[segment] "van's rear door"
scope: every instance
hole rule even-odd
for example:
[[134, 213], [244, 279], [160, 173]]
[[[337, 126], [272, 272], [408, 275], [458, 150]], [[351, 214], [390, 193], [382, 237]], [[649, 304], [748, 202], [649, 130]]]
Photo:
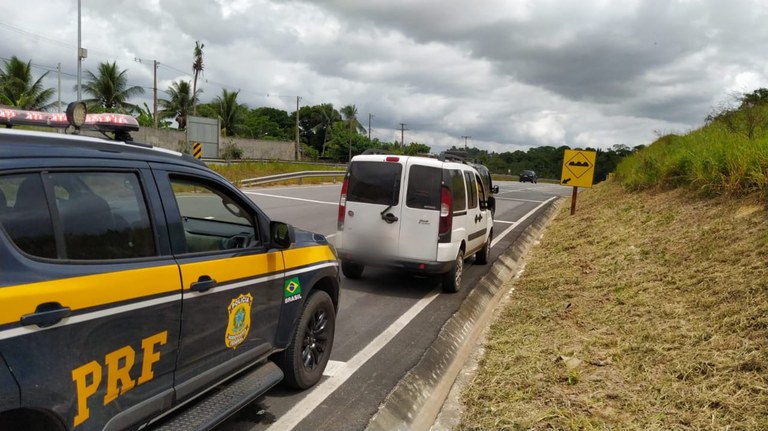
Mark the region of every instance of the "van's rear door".
[[404, 168], [402, 159], [397, 157], [387, 158], [380, 156], [371, 156], [362, 160], [355, 160], [350, 164], [343, 231], [343, 249], [367, 256], [379, 256], [386, 257], [397, 256], [400, 226], [401, 186]]
[[399, 253], [401, 257], [408, 259], [435, 261], [437, 257], [437, 251], [442, 175], [442, 169], [437, 163], [432, 167], [423, 160], [411, 158], [407, 166], [405, 196], [405, 201], [401, 211]]

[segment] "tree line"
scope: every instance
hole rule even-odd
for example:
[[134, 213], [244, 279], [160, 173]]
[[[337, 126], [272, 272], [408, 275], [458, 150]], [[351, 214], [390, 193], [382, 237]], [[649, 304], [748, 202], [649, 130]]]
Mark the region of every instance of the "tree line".
[[[200, 100], [203, 90], [197, 87], [199, 74], [204, 70], [203, 52], [204, 44], [196, 42], [193, 51], [193, 80], [174, 80], [165, 92], [166, 96], [158, 99], [158, 115], [154, 118], [154, 111], [145, 103], [141, 106], [131, 103], [132, 99], [145, 93], [144, 87], [128, 85], [127, 70], [119, 68], [116, 62], [99, 63], [95, 72], [86, 70], [82, 90], [89, 112], [114, 112], [134, 115], [142, 127], [171, 127], [174, 123], [181, 131], [186, 128], [188, 116], [193, 115], [219, 119], [222, 136], [293, 142], [296, 131], [296, 113], [268, 107], [250, 108], [238, 100], [239, 91], [224, 89], [207, 103]], [[428, 154], [432, 151], [428, 145], [412, 142], [402, 145], [397, 141], [387, 142], [368, 137], [367, 131], [359, 120], [357, 107], [353, 104], [337, 109], [330, 103], [299, 107], [299, 137], [303, 159], [344, 162], [368, 149], [375, 149], [397, 154]], [[25, 63], [14, 55], [0, 71], [0, 104], [28, 110], [50, 110], [55, 108], [53, 88], [45, 88], [42, 82], [49, 71], [34, 79], [31, 61]], [[468, 157], [488, 166], [493, 173], [516, 175], [526, 169], [535, 170], [540, 178], [559, 178], [563, 151], [567, 146], [555, 147], [545, 146], [510, 152], [497, 153], [475, 148], [468, 148]], [[615, 167], [620, 159], [638, 150], [615, 144], [610, 150], [597, 150], [596, 182], [605, 178]], [[719, 118], [727, 119], [730, 113], [722, 112]]]

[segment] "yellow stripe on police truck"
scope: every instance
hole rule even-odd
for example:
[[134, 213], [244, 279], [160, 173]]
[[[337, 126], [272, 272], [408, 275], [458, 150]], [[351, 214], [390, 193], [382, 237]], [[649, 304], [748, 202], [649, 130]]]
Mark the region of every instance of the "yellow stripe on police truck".
[[163, 266], [105, 273], [101, 274], [81, 276], [42, 282], [3, 287], [0, 292], [0, 325], [19, 322], [21, 317], [26, 314], [34, 313], [37, 306], [44, 303], [56, 302], [75, 311], [159, 294], [179, 292], [181, 288], [177, 264]]

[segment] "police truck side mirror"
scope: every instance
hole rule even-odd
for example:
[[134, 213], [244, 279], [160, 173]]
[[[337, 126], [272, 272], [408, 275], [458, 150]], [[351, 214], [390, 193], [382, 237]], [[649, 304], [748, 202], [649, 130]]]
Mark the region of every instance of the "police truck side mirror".
[[290, 247], [295, 241], [295, 232], [293, 226], [279, 221], [270, 221], [270, 236], [273, 247], [280, 249], [285, 249]]
[[498, 194], [499, 192], [499, 186], [497, 185], [493, 186], [492, 185], [491, 192], [494, 194]]

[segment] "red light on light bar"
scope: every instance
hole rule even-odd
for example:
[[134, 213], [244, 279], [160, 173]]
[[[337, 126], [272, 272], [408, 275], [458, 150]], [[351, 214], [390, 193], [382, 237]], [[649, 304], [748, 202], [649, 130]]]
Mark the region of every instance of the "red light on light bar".
[[[21, 125], [30, 126], [67, 128], [69, 124], [65, 113], [54, 113], [8, 109], [0, 109], [0, 125], [11, 126]], [[103, 113], [97, 114], [88, 114], [83, 128], [102, 131], [135, 131], [139, 130], [139, 126], [138, 122], [134, 117], [125, 114]]]
[[399, 157], [397, 157], [389, 156], [388, 158], [387, 156], [385, 160], [388, 162], [397, 162], [399, 161]]

